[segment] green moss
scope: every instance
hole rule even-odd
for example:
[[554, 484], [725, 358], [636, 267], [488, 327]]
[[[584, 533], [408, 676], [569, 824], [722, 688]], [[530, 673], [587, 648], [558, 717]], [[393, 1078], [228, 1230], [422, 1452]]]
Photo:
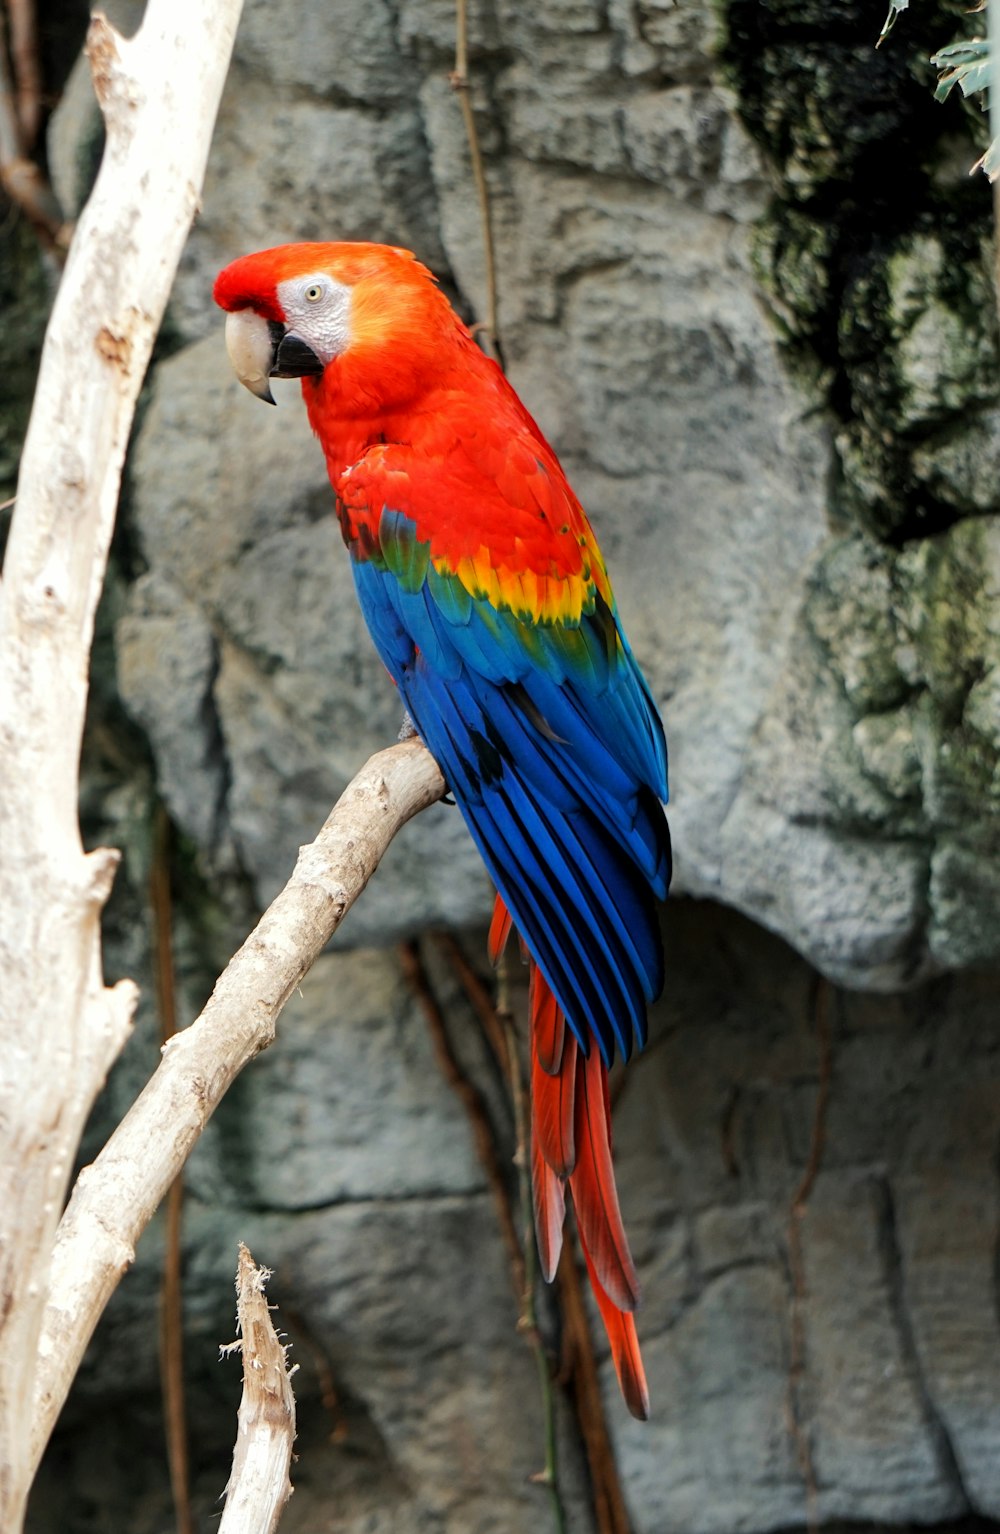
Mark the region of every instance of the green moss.
[[981, 599], [985, 576], [983, 524], [972, 521], [955, 528], [947, 537], [928, 539], [912, 545], [899, 556], [897, 568], [900, 585], [905, 594], [904, 622], [914, 648], [916, 673], [938, 707], [943, 724], [959, 724], [967, 694], [988, 667], [995, 644], [988, 632], [986, 608]]
[[6, 500], [14, 494], [19, 457], [28, 419], [51, 297], [49, 283], [35, 234], [24, 218], [0, 197], [0, 218], [5, 226], [5, 237], [0, 243], [0, 310], [5, 318], [0, 330], [0, 500]]
[[897, 830], [910, 818], [913, 834], [968, 828], [1000, 816], [1000, 630], [981, 594], [995, 588], [1000, 566], [1000, 542], [993, 522], [968, 520], [943, 534], [911, 542], [901, 551], [855, 535], [832, 541], [814, 570], [804, 614], [810, 635], [820, 648], [819, 691], [833, 687], [847, 700], [853, 764], [831, 748], [820, 766], [825, 781], [853, 783], [859, 774], [893, 803], [889, 821]]
[[853, 742], [859, 756], [862, 769], [868, 778], [882, 788], [894, 802], [905, 804], [919, 803], [922, 776], [920, 756], [914, 736], [914, 723], [911, 709], [904, 707], [887, 713], [866, 716], [856, 724], [852, 733]]
[[808, 627], [826, 654], [827, 663], [837, 676], [848, 699], [855, 719], [892, 710], [909, 699], [913, 685], [900, 659], [897, 599], [893, 565], [877, 544], [852, 536], [830, 542], [814, 569], [810, 582], [805, 614]]
[[[870, 214], [877, 221], [882, 209], [896, 201], [901, 184], [910, 190], [921, 175], [921, 161], [942, 129], [924, 89], [932, 74], [925, 60], [936, 42], [953, 31], [954, 23], [943, 7], [929, 3], [913, 9], [888, 45], [874, 49], [875, 29], [867, 15], [849, 0], [769, 0], [728, 0], [724, 60], [748, 127], [780, 172], [786, 198], [803, 206], [818, 199], [831, 209], [846, 194], [855, 199], [862, 183]], [[956, 105], [947, 120], [961, 121], [961, 109]], [[883, 173], [895, 169], [892, 182]]]
[[1000, 501], [1000, 411], [989, 409], [978, 413], [966, 412], [926, 439], [912, 454], [912, 468], [919, 482], [925, 485], [930, 494], [953, 505], [963, 516], [997, 512]]
[[998, 358], [995, 309], [977, 233], [944, 226], [935, 230], [926, 219], [894, 243], [878, 266], [872, 266], [845, 290], [839, 321], [840, 346], [855, 415], [897, 438], [911, 438], [997, 398]]
[[828, 226], [818, 222], [795, 208], [784, 208], [780, 217], [775, 212], [760, 221], [753, 233], [751, 251], [755, 274], [766, 293], [789, 341], [805, 342], [812, 348], [820, 321], [831, 308], [831, 264], [833, 253], [832, 232]]
[[[846, 0], [826, 5], [814, 0], [727, 0], [725, 58], [744, 121], [777, 170], [778, 191], [754, 238], [754, 267], [796, 377], [821, 397], [835, 419], [841, 471], [834, 514], [890, 543], [933, 535], [982, 505], [983, 498], [929, 470], [924, 449], [931, 434], [956, 433], [1000, 398], [1000, 355], [987, 253], [991, 206], [985, 185], [941, 172], [964, 152], [968, 166], [979, 153], [958, 100], [942, 106], [933, 102], [928, 54], [956, 33], [956, 11], [930, 3], [909, 9], [886, 44], [876, 52], [871, 20]], [[982, 428], [959, 464], [965, 485], [976, 477], [970, 456], [982, 442]]]

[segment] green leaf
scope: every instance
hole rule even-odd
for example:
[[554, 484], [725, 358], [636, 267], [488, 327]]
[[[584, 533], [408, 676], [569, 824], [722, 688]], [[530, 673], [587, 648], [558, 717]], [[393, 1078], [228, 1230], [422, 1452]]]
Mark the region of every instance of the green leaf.
[[965, 98], [988, 88], [991, 68], [989, 42], [984, 39], [974, 39], [953, 44], [941, 49], [929, 60], [939, 71], [939, 80], [933, 96], [939, 101], [945, 101], [955, 85], [960, 87]]
[[891, 30], [899, 13], [908, 8], [910, 0], [890, 0], [890, 8], [875, 46], [879, 47]]
[[970, 175], [979, 169], [983, 170], [992, 184], [1000, 174], [1000, 136], [993, 140], [985, 154], [971, 169]]

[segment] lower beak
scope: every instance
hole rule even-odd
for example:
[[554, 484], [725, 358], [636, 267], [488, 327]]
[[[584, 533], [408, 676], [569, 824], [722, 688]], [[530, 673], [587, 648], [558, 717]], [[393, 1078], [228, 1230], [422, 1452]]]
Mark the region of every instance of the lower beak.
[[283, 334], [278, 343], [274, 355], [270, 372], [270, 377], [287, 378], [299, 378], [307, 376], [320, 376], [324, 370], [324, 364], [308, 344], [293, 330]]
[[270, 404], [275, 404], [269, 385], [270, 378], [293, 378], [322, 375], [324, 364], [307, 343], [293, 331], [286, 332], [280, 324], [266, 320], [250, 308], [228, 313], [225, 330], [227, 351], [239, 381], [258, 398]]

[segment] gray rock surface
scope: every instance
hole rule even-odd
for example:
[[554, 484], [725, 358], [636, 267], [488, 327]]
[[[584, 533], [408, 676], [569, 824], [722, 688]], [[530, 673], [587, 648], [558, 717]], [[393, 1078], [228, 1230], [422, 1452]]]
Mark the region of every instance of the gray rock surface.
[[[796, 1222], [792, 1207], [811, 1156], [822, 1070], [814, 974], [788, 948], [730, 911], [682, 900], [668, 908], [669, 998], [655, 1010], [650, 1048], [623, 1073], [615, 1120], [619, 1186], [645, 1294], [638, 1322], [654, 1406], [650, 1424], [635, 1424], [622, 1407], [609, 1363], [602, 1368], [606, 1409], [636, 1534], [718, 1534], [804, 1524], [811, 1478], [822, 1523], [880, 1527], [1000, 1517], [1000, 1473], [994, 1452], [1000, 1346], [994, 1261], [997, 1235], [995, 1148], [1000, 1130], [1000, 983], [995, 976], [940, 980], [892, 1000], [827, 989], [828, 1094], [814, 1182]], [[421, 1013], [391, 951], [365, 950], [324, 956], [288, 1007], [277, 1044], [238, 1080], [189, 1166], [184, 1303], [198, 1511], [208, 1519], [225, 1477], [238, 1391], [237, 1369], [215, 1361], [232, 1328], [231, 1282], [238, 1238], [275, 1270], [270, 1290], [293, 1345], [301, 1431], [289, 1530], [504, 1530], [548, 1526], [544, 1492], [526, 1483], [544, 1453], [533, 1361], [520, 1338], [501, 1236], [465, 1116], [437, 1069]], [[38, 1492], [36, 1534], [127, 1525], [133, 1534], [165, 1534], [170, 1526], [155, 1410], [157, 1348], [151, 1326], [161, 1239], [154, 1230], [113, 1303]], [[448, 1013], [453, 1041], [504, 1137], [509, 1128], [482, 1042], [454, 979], [428, 946], [431, 979]], [[560, 1401], [564, 1487], [571, 1534], [592, 1528], [569, 1402]], [[105, 1518], [118, 1507], [118, 1524], [82, 1523], [84, 1505]], [[124, 1421], [149, 1449], [125, 1448]]]
[[[786, 936], [833, 978], [888, 989], [934, 971], [1000, 957], [993, 871], [995, 731], [975, 736], [979, 773], [952, 809], [942, 809], [938, 781], [967, 750], [964, 722], [928, 693], [921, 662], [891, 661], [878, 631], [949, 630], [942, 601], [970, 602], [988, 630], [996, 589], [965, 561], [962, 591], [936, 595], [927, 584], [952, 563], [953, 536], [943, 533], [915, 557], [827, 527], [835, 462], [829, 425], [786, 371], [750, 266], [750, 225], [768, 206], [763, 166], [713, 62], [713, 33], [700, 6], [608, 12], [578, 3], [473, 17], [476, 102], [494, 197], [504, 339], [514, 382], [558, 448], [604, 543], [632, 641], [665, 713], [671, 750], [677, 889], [729, 901]], [[414, 245], [475, 313], [484, 297], [481, 231], [459, 113], [444, 74], [452, 14], [428, 3], [396, 14], [371, 6], [340, 37], [310, 12], [285, 26], [280, 7], [250, 3], [242, 26], [200, 216], [176, 288], [172, 321], [191, 346], [159, 367], [133, 465], [134, 521], [149, 573], [136, 587], [120, 635], [122, 692], [151, 737], [169, 807], [215, 874], [243, 872], [266, 900], [357, 764], [396, 731], [393, 701], [357, 617], [319, 455], [291, 387], [271, 418], [229, 380], [209, 288], [216, 269], [238, 251], [295, 237], [382, 237]], [[915, 234], [845, 299], [857, 426], [838, 436], [840, 459], [862, 486], [865, 415], [890, 389], [862, 352], [866, 305], [887, 294], [883, 351], [897, 366], [895, 431], [928, 436], [912, 459], [921, 483], [962, 511], [989, 512], [998, 415], [988, 410], [994, 342], [961, 318], [986, 290], [975, 273], [961, 309], [940, 291], [949, 258], [933, 235]], [[439, 810], [411, 829], [343, 940], [390, 937], [428, 920], [483, 919], [490, 895], [456, 817]], [[992, 663], [978, 629], [949, 663], [971, 682]], [[942, 442], [938, 425], [966, 399], [970, 429]]]
[[[1000, 834], [995, 774], [1000, 741], [995, 697], [1000, 593], [1000, 526], [993, 518], [970, 520], [896, 554], [857, 537], [829, 541], [813, 570], [793, 642], [793, 657], [757, 727], [746, 773], [722, 832], [727, 867], [741, 904], [752, 909], [774, 902], [769, 921], [813, 954], [827, 972], [854, 980], [852, 958], [862, 942], [868, 951], [868, 983], [886, 988], [927, 968], [975, 965], [995, 960], [997, 883], [994, 869]], [[773, 878], [774, 841], [781, 839], [790, 858], [811, 847], [814, 866], [830, 875], [811, 885], [800, 879], [776, 888]], [[771, 839], [754, 835], [762, 819], [774, 826]]]
[[[560, 449], [605, 543], [634, 644], [667, 711], [673, 755], [680, 887], [730, 893], [719, 855], [719, 827], [738, 786], [748, 739], [782, 663], [795, 612], [788, 598], [821, 536], [828, 441], [784, 376], [748, 271], [745, 224], [765, 203], [761, 167], [709, 65], [676, 42], [644, 43], [626, 16], [606, 27], [595, 10], [504, 18], [504, 38], [520, 40], [482, 127], [501, 114], [511, 151], [493, 164], [504, 331], [514, 381]], [[319, 457], [293, 397], [269, 418], [230, 381], [208, 292], [216, 268], [235, 251], [293, 236], [378, 235], [410, 242], [475, 304], [483, 294], [480, 228], [459, 113], [436, 60], [452, 26], [431, 7], [378, 36], [395, 55], [398, 80], [419, 82], [420, 132], [411, 121], [412, 97], [392, 84], [377, 113], [359, 76], [358, 105], [347, 108], [332, 44], [309, 59], [315, 77], [300, 83], [284, 54], [260, 47], [275, 12], [250, 6], [225, 102], [203, 208], [177, 287], [173, 317], [186, 335], [211, 335], [160, 366], [133, 466], [134, 522], [149, 569], [120, 631], [122, 689], [130, 707], [151, 733], [169, 807], [213, 869], [243, 868], [262, 900], [282, 882], [292, 855], [359, 760], [394, 732], [393, 702], [356, 616]], [[406, 833], [411, 855], [397, 857], [352, 923], [354, 941], [407, 929], [422, 919], [483, 918], [490, 894], [455, 817], [440, 812]], [[390, 179], [356, 157], [372, 152], [373, 135], [401, 133], [410, 146], [403, 180], [435, 238], [403, 210]], [[184, 601], [193, 687], [177, 687], [177, 645], [159, 646], [158, 614]], [[272, 132], [254, 137], [251, 204], [245, 147], [268, 99]], [[685, 78], [666, 87], [649, 75], [659, 51]], [[308, 164], [308, 154], [334, 141], [335, 162]]]
[[822, 1065], [813, 986], [807, 966], [733, 916], [680, 901], [667, 913], [672, 982], [650, 1052], [627, 1071], [615, 1121], [625, 1217], [635, 1239], [647, 1301], [639, 1321], [656, 1409], [648, 1429], [616, 1418], [616, 1442], [638, 1529], [651, 1531], [789, 1527], [807, 1518], [803, 1467], [788, 1425], [793, 1412], [808, 1452], [821, 1522], [943, 1522], [971, 1511], [996, 1518], [1000, 1485], [986, 1471], [985, 1436], [995, 1424], [995, 1379], [1000, 1356], [993, 1262], [998, 1200], [989, 1149], [997, 1126], [996, 978], [945, 981], [890, 1001], [830, 989], [825, 1002], [829, 1031], [829, 1092], [816, 1179], [798, 1222], [801, 1280], [797, 1296], [791, 1247], [792, 1206], [810, 1158]]

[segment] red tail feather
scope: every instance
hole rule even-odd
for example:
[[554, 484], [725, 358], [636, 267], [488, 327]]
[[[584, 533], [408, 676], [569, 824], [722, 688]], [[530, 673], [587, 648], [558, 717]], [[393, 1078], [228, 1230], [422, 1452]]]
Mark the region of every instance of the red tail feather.
[[559, 1073], [563, 1063], [563, 1043], [565, 1035], [565, 1020], [556, 1000], [537, 967], [533, 963], [529, 991], [531, 1023], [532, 1051], [543, 1071], [550, 1075]]
[[566, 1178], [572, 1192], [579, 1232], [591, 1282], [607, 1333], [622, 1392], [631, 1413], [644, 1420], [649, 1414], [649, 1398], [632, 1311], [639, 1302], [639, 1284], [622, 1223], [611, 1161], [611, 1119], [607, 1072], [595, 1043], [585, 1058], [541, 972], [532, 964], [530, 987], [531, 1017], [532, 1181], [535, 1221], [541, 1268], [546, 1281], [552, 1280], [561, 1250]]
[[633, 1315], [620, 1310], [606, 1294], [596, 1272], [585, 1243], [581, 1239], [591, 1284], [609, 1340], [612, 1357], [624, 1399], [632, 1416], [644, 1421], [649, 1417], [649, 1394]]
[[532, 1184], [535, 1226], [541, 1270], [546, 1283], [552, 1282], [562, 1249], [562, 1234], [565, 1215], [565, 1182], [544, 1159], [536, 1134], [532, 1133]]
[[532, 1042], [531, 1067], [531, 1094], [533, 1131], [543, 1158], [557, 1175], [564, 1178], [572, 1174], [577, 1158], [575, 1135], [575, 1105], [577, 1042], [571, 1034], [566, 1038], [559, 1074], [551, 1075], [543, 1070]]
[[492, 964], [497, 964], [509, 938], [512, 924], [511, 917], [502, 899], [498, 894], [495, 901], [494, 911], [488, 937], [488, 953]]
[[609, 1139], [609, 1121], [606, 1109], [606, 1070], [597, 1048], [592, 1046], [589, 1057], [579, 1059], [577, 1069], [575, 1134], [577, 1159], [570, 1183], [580, 1231], [604, 1290], [620, 1309], [632, 1311], [640, 1301], [639, 1283], [625, 1235], [614, 1179]]

